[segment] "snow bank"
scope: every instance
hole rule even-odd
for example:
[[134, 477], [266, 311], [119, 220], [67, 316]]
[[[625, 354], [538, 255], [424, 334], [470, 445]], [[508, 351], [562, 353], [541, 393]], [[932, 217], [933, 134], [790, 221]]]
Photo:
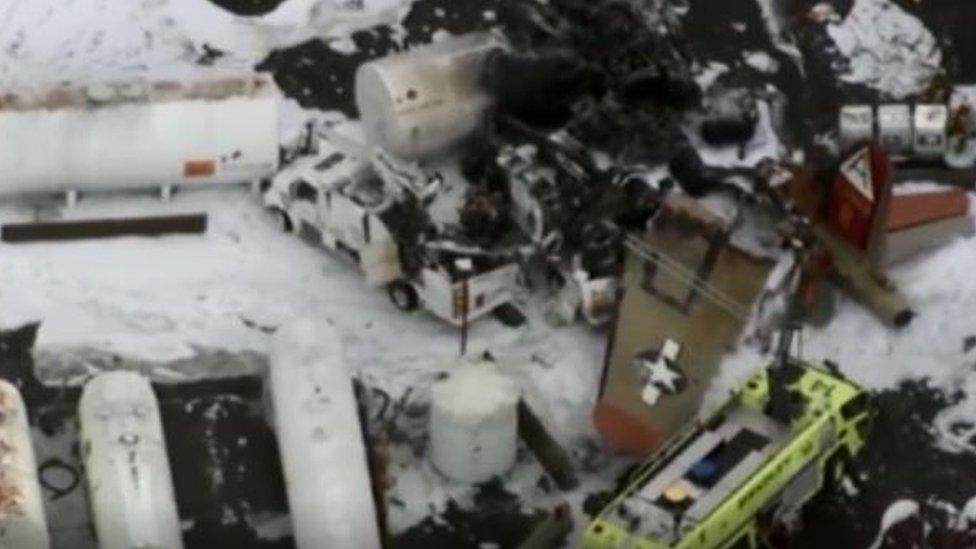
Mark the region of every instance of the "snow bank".
[[849, 60], [849, 70], [840, 77], [845, 82], [865, 85], [898, 99], [903, 99], [926, 90], [939, 71], [942, 63], [942, 54], [935, 38], [919, 19], [900, 8], [890, 0], [856, 0], [848, 16], [841, 22], [827, 25], [827, 30], [841, 54]]

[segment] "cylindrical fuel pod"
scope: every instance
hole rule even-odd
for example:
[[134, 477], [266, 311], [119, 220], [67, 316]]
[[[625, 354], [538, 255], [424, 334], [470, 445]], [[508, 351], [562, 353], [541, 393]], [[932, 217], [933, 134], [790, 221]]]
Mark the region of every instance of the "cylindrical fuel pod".
[[493, 363], [465, 363], [451, 371], [448, 378], [437, 383], [432, 390], [430, 425], [431, 459], [436, 468], [447, 477], [459, 482], [478, 483], [506, 473], [515, 463], [518, 440], [518, 403], [520, 399], [520, 390], [514, 381], [500, 372]]
[[298, 549], [340, 548], [347, 549], [378, 549], [381, 545], [366, 450], [352, 381], [345, 365], [340, 338], [333, 327], [323, 322], [303, 320], [279, 329], [274, 339], [270, 370], [270, 386], [275, 422], [295, 540]]
[[37, 468], [24, 401], [16, 387], [7, 381], [0, 380], [0, 549], [47, 549], [50, 545], [40, 488], [37, 475]]
[[85, 385], [79, 404], [82, 453], [92, 514], [100, 549], [130, 549], [137, 548], [182, 549], [183, 541], [170, 468], [157, 401], [149, 381], [138, 373], [118, 371], [98, 374]]
[[501, 47], [501, 41], [489, 33], [475, 33], [449, 39], [363, 64], [357, 71], [355, 85], [356, 101], [368, 142], [404, 159], [413, 160], [434, 156], [459, 143], [480, 127], [486, 110], [492, 105], [492, 98], [480, 83], [486, 59], [489, 53]]

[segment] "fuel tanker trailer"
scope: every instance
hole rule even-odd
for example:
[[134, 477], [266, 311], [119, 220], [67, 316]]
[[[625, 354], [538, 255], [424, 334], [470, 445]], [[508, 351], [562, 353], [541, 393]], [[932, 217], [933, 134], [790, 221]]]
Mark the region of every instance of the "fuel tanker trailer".
[[50, 544], [37, 474], [37, 466], [33, 449], [25, 404], [16, 387], [7, 381], [0, 380], [0, 549], [48, 549]]
[[273, 82], [264, 75], [250, 74], [179, 80], [135, 80], [78, 85], [64, 84], [40, 89], [0, 90], [0, 135], [5, 136], [0, 151], [0, 196], [69, 192], [69, 201], [80, 192], [162, 188], [165, 196], [172, 187], [254, 182], [270, 176], [278, 166], [277, 100]]
[[78, 409], [81, 429], [81, 448], [92, 515], [100, 549], [183, 549], [183, 541], [169, 462], [157, 400], [148, 379], [134, 372], [116, 371], [98, 374], [84, 386]]

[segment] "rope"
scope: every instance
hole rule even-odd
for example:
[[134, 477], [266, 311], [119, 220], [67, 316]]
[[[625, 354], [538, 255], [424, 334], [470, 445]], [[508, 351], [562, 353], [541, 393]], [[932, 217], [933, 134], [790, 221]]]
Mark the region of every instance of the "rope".
[[627, 247], [644, 259], [655, 264], [664, 272], [681, 282], [686, 282], [708, 300], [739, 320], [747, 321], [749, 309], [732, 297], [715, 287], [679, 262], [632, 235], [628, 235], [625, 240]]
[[[39, 467], [38, 474], [38, 481], [41, 486], [52, 493], [50, 501], [55, 501], [69, 494], [75, 490], [80, 483], [81, 475], [75, 467], [59, 458], [50, 458], [42, 463]], [[53, 470], [60, 470], [69, 473], [69, 479], [65, 486], [57, 486], [53, 484], [47, 476], [47, 472]]]

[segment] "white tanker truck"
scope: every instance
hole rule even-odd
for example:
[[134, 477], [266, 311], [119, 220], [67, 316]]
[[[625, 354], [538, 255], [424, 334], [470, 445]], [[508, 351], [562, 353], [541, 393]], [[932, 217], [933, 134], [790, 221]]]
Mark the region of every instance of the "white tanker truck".
[[0, 91], [0, 133], [6, 137], [0, 151], [0, 196], [65, 193], [73, 203], [79, 192], [146, 189], [161, 189], [165, 198], [174, 186], [216, 185], [257, 181], [271, 176], [277, 170], [279, 154], [277, 106], [273, 82], [264, 74], [189, 80], [137, 80], [81, 86], [63, 85], [48, 88]]

